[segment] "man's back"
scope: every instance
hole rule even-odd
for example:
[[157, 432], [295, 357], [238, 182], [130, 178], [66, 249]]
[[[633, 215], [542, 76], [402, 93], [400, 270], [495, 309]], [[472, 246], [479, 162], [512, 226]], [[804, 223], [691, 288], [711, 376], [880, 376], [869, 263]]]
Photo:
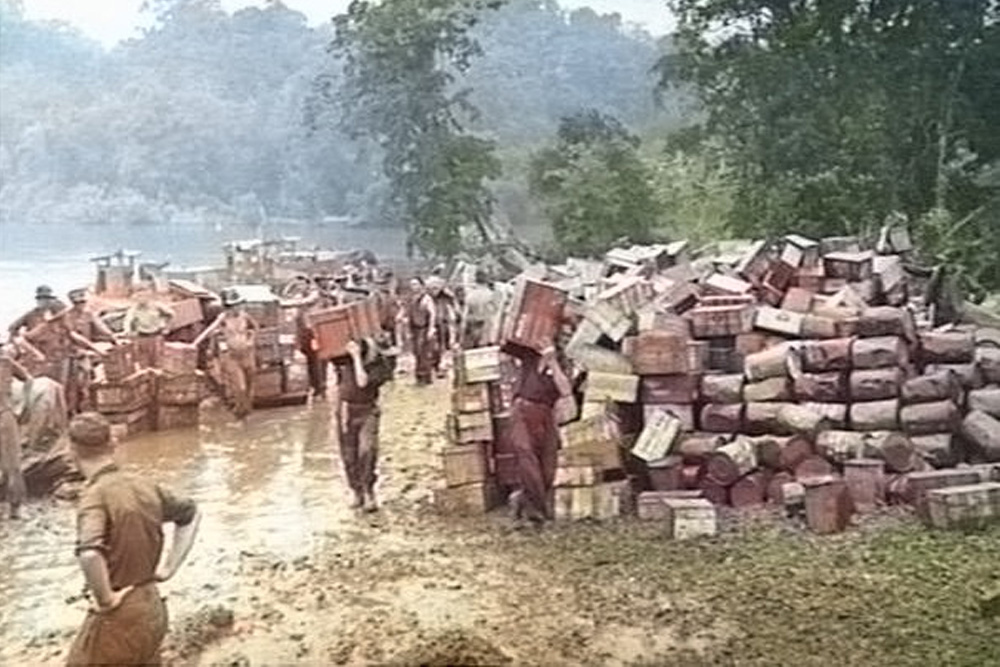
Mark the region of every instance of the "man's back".
[[111, 464], [96, 474], [88, 484], [81, 496], [78, 512], [78, 549], [96, 548], [105, 554], [112, 588], [118, 589], [131, 585], [140, 585], [153, 581], [163, 547], [162, 523], [171, 521], [181, 525], [189, 523], [195, 512], [194, 502], [180, 501], [156, 484], [123, 471]]

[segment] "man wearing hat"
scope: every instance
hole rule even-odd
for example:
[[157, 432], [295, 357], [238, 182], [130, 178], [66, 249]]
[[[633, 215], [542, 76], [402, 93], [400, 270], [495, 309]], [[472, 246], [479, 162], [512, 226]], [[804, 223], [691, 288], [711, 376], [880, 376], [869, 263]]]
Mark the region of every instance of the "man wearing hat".
[[[128, 473], [117, 466], [108, 421], [99, 413], [85, 412], [73, 418], [68, 429], [71, 451], [86, 481], [78, 504], [76, 553], [92, 605], [71, 647], [67, 661], [68, 665], [113, 664], [159, 664], [159, 649], [167, 630], [167, 609], [156, 584], [170, 579], [184, 562], [194, 541], [200, 518], [198, 509], [192, 500], [178, 497], [165, 488], [141, 476]], [[172, 522], [175, 526], [171, 547], [160, 564], [165, 541], [162, 526]]]
[[256, 370], [255, 343], [259, 324], [244, 310], [245, 299], [235, 290], [230, 289], [223, 292], [222, 297], [224, 310], [192, 343], [197, 347], [204, 340], [217, 332], [221, 332], [223, 347], [221, 360], [222, 364], [223, 381], [227, 395], [233, 402], [233, 410], [238, 419], [244, 419], [253, 408], [254, 382]]
[[[92, 373], [90, 358], [80, 348], [94, 349], [93, 342], [105, 342], [118, 343], [115, 335], [99, 316], [87, 308], [87, 293], [85, 288], [71, 290], [68, 294], [71, 305], [63, 316], [66, 327], [72, 340], [76, 345], [71, 360], [66, 391], [67, 406], [70, 414], [75, 414], [83, 409], [89, 399], [89, 390]], [[82, 345], [84, 340], [88, 345]]]
[[56, 296], [52, 288], [46, 285], [41, 285], [36, 288], [35, 296], [36, 306], [14, 321], [9, 328], [9, 335], [13, 338], [29, 330], [33, 329], [50, 317], [64, 310], [66, 306]]
[[374, 340], [365, 339], [358, 341], [350, 341], [347, 346], [348, 358], [337, 360], [335, 366], [338, 382], [338, 430], [341, 459], [347, 481], [354, 495], [353, 507], [372, 512], [378, 509], [375, 491], [379, 445], [380, 410], [378, 403], [380, 387], [392, 378], [391, 367]]
[[6, 500], [9, 506], [9, 515], [11, 519], [18, 519], [21, 505], [26, 497], [26, 489], [21, 467], [21, 435], [17, 419], [13, 409], [12, 381], [15, 377], [27, 383], [32, 377], [9, 353], [5, 346], [0, 346], [0, 472], [6, 480]]

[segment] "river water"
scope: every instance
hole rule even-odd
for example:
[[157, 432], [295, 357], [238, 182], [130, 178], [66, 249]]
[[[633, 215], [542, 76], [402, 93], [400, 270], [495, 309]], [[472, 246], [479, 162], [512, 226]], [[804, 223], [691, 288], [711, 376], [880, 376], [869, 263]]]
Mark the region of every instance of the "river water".
[[120, 249], [140, 251], [140, 261], [158, 263], [169, 261], [172, 266], [185, 267], [223, 265], [222, 245], [228, 241], [259, 237], [298, 236], [303, 247], [318, 246], [330, 249], [368, 248], [381, 258], [401, 258], [405, 251], [404, 238], [400, 230], [301, 224], [269, 224], [263, 234], [257, 225], [235, 225], [221, 226], [184, 224], [156, 226], [114, 225], [91, 226], [50, 224], [39, 226], [4, 221], [0, 226], [0, 326], [4, 327], [34, 304], [34, 288], [40, 284], [49, 284], [64, 300], [67, 290], [93, 283], [95, 273], [91, 258], [112, 253]]

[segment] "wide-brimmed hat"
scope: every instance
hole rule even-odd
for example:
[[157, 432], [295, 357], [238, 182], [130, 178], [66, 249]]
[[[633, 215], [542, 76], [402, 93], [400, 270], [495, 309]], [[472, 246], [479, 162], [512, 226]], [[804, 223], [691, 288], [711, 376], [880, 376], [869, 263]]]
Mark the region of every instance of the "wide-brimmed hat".
[[233, 307], [241, 304], [245, 302], [244, 298], [236, 289], [227, 289], [222, 292], [222, 302], [224, 307]]
[[35, 299], [51, 298], [55, 298], [55, 294], [53, 290], [50, 286], [46, 285], [41, 285], [36, 288], [35, 295]]
[[70, 301], [74, 303], [78, 303], [86, 301], [87, 297], [87, 290], [84, 288], [78, 288], [69, 291], [67, 295]]

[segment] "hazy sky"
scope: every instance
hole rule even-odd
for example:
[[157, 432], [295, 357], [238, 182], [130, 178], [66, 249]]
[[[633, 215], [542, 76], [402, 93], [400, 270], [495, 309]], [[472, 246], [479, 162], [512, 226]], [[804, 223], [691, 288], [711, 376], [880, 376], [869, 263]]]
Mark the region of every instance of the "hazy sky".
[[[143, 22], [139, 10], [144, 0], [23, 0], [28, 19], [59, 19], [73, 24], [90, 37], [110, 46], [128, 37], [137, 36], [137, 27]], [[619, 12], [626, 22], [636, 23], [653, 33], [658, 35], [666, 33], [671, 26], [665, 0], [560, 0], [560, 5], [565, 8], [589, 6], [601, 13]], [[323, 23], [346, 8], [350, 0], [284, 0], [285, 5], [306, 15], [312, 25]], [[229, 11], [251, 5], [260, 5], [264, 3], [245, 0], [222, 0], [223, 6]]]

